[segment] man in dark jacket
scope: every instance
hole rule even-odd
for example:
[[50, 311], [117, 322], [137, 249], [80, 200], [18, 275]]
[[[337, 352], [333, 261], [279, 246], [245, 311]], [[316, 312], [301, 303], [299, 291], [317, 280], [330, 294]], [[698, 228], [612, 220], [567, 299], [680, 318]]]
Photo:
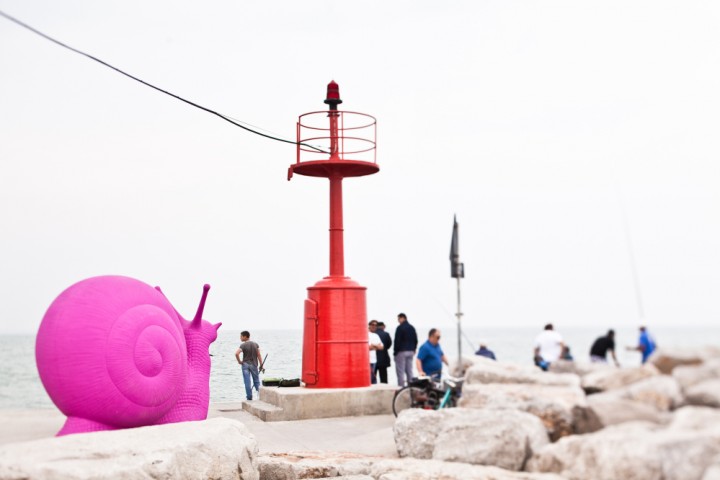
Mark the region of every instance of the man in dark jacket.
[[377, 329], [375, 333], [379, 336], [385, 348], [376, 352], [377, 356], [377, 361], [376, 370], [379, 376], [379, 382], [387, 384], [388, 383], [387, 376], [387, 370], [391, 364], [389, 350], [393, 343], [389, 333], [385, 332], [385, 326], [384, 322], [377, 322]]
[[413, 360], [418, 343], [418, 340], [415, 328], [407, 321], [407, 317], [403, 312], [397, 315], [399, 324], [396, 330], [394, 344], [394, 357], [396, 364], [396, 370], [399, 386], [403, 386], [413, 378]]

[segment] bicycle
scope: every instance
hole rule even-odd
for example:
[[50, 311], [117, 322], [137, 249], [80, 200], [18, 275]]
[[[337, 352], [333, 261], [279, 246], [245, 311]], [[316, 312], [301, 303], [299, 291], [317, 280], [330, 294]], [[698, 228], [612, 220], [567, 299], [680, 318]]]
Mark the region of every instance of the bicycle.
[[451, 377], [442, 382], [434, 382], [431, 377], [426, 376], [412, 379], [408, 384], [397, 391], [393, 398], [393, 413], [397, 417], [400, 411], [410, 408], [419, 408], [431, 410], [437, 410], [443, 408], [451, 408], [456, 406], [457, 402], [461, 395], [462, 385], [465, 378], [457, 378]]

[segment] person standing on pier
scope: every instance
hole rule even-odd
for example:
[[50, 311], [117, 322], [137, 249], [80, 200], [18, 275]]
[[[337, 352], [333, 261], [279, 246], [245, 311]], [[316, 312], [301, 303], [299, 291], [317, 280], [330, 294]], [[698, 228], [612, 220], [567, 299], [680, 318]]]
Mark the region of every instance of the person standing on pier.
[[377, 361], [376, 370], [378, 374], [380, 383], [388, 384], [388, 380], [387, 373], [388, 369], [391, 365], [389, 350], [393, 343], [389, 333], [385, 332], [385, 324], [381, 321], [377, 323], [377, 329], [375, 333], [379, 336], [384, 346], [383, 350], [377, 350]]
[[[259, 369], [262, 364], [262, 358], [259, 346], [256, 342], [250, 340], [250, 332], [244, 331], [240, 334], [241, 343], [235, 354], [238, 363], [241, 364], [246, 396], [247, 401], [251, 401], [253, 398], [252, 388], [259, 392], [260, 385], [259, 374]], [[242, 352], [242, 359], [239, 357]]]
[[368, 323], [369, 334], [368, 332], [369, 355], [370, 367], [370, 376], [371, 384], [377, 384], [376, 371], [378, 351], [384, 350], [384, 347], [381, 339], [376, 332], [378, 323], [375, 319]]
[[418, 343], [417, 333], [414, 327], [408, 322], [407, 317], [404, 313], [399, 313], [398, 318], [399, 324], [395, 331], [394, 350], [394, 356], [396, 367], [396, 372], [399, 386], [403, 386], [413, 378], [413, 360]]
[[419, 376], [430, 376], [433, 380], [438, 381], [441, 379], [442, 369], [442, 364], [444, 363], [449, 366], [448, 361], [439, 343], [441, 336], [441, 332], [433, 327], [429, 332], [427, 340], [419, 349], [416, 361]]

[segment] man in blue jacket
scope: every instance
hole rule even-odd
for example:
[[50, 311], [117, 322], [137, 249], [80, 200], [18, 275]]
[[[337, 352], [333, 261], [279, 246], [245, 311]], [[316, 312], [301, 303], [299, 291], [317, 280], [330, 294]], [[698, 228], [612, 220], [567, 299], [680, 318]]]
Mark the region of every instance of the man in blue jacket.
[[394, 350], [394, 355], [398, 385], [402, 387], [406, 384], [406, 380], [409, 381], [413, 378], [413, 360], [418, 342], [416, 330], [408, 321], [405, 313], [399, 313], [398, 318], [399, 324], [395, 331]]

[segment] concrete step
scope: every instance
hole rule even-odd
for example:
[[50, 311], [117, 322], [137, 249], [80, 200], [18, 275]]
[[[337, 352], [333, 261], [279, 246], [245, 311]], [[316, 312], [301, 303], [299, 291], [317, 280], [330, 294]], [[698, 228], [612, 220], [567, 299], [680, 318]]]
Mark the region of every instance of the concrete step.
[[247, 411], [265, 422], [272, 421], [280, 421], [285, 420], [282, 408], [260, 400], [254, 400], [252, 401], [243, 401], [242, 406], [243, 410]]

